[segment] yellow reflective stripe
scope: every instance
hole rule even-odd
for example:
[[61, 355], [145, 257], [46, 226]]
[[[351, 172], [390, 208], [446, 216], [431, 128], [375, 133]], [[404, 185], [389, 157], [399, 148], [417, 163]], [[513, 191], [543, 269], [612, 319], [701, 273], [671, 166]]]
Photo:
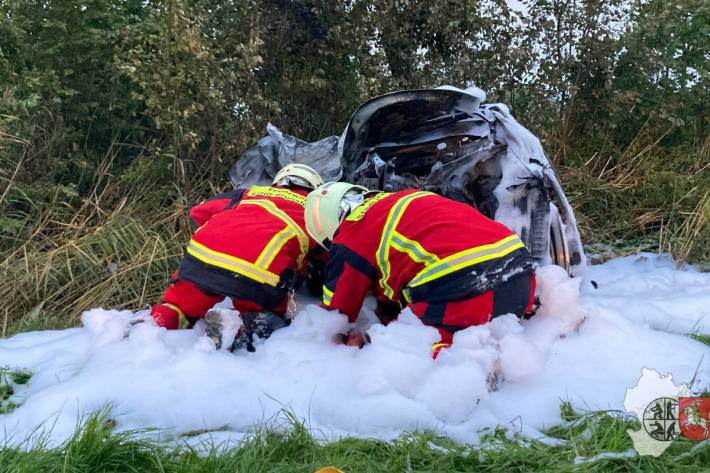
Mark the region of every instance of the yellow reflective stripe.
[[410, 287], [415, 287], [463, 268], [474, 265], [481, 262], [504, 256], [519, 248], [525, 247], [523, 243], [517, 235], [514, 234], [495, 243], [472, 248], [449, 256], [423, 270], [412, 279], [407, 286]]
[[208, 264], [220, 267], [236, 273], [242, 274], [258, 281], [275, 287], [279, 281], [279, 276], [273, 273], [259, 267], [254, 264], [236, 257], [211, 250], [193, 240], [191, 240], [187, 248], [187, 252], [196, 258]]
[[394, 233], [400, 219], [407, 207], [414, 199], [433, 194], [429, 192], [415, 192], [399, 199], [391, 209], [388, 215], [381, 238], [379, 247], [377, 251], [376, 258], [379, 267], [382, 274], [379, 284], [383, 290], [385, 296], [391, 299], [395, 299], [393, 289], [388, 285], [387, 281], [389, 277], [389, 262], [387, 258], [392, 241], [391, 238]]
[[323, 287], [323, 303], [328, 306], [330, 305], [332, 299], [333, 293], [333, 292], [328, 289], [324, 284]]
[[186, 317], [183, 311], [177, 306], [173, 304], [164, 302], [161, 304], [174, 310], [178, 313], [178, 329], [184, 329], [189, 326], [189, 322]]
[[365, 214], [374, 204], [387, 197], [391, 195], [391, 193], [380, 192], [374, 196], [365, 199], [364, 203], [360, 205], [354, 210], [346, 217], [346, 221], [358, 221], [362, 219]]
[[265, 186], [254, 186], [247, 192], [247, 196], [252, 197], [277, 197], [297, 203], [305, 207], [306, 197], [287, 189]]
[[[392, 247], [407, 254], [411, 258], [415, 261], [429, 266], [438, 262], [439, 260], [438, 256], [430, 253], [423, 249], [419, 243], [413, 240], [411, 240], [396, 232], [393, 233], [391, 240]], [[401, 292], [407, 304], [412, 302], [411, 301], [406, 289]]]
[[265, 269], [269, 267], [275, 257], [286, 242], [295, 235], [290, 226], [286, 226], [285, 228], [274, 236], [266, 246], [255, 262], [256, 265]]
[[407, 253], [414, 261], [428, 265], [432, 265], [440, 260], [436, 255], [430, 253], [423, 249], [419, 243], [413, 240], [411, 240], [396, 232], [394, 232], [391, 238], [391, 243], [392, 247], [400, 251]]
[[436, 343], [432, 345], [432, 351], [434, 351], [438, 348], [444, 348], [449, 347], [452, 345], [449, 343]]
[[300, 267], [308, 251], [308, 247], [309, 241], [307, 236], [301, 228], [283, 211], [276, 206], [273, 202], [266, 200], [242, 200], [239, 205], [245, 205], [250, 204], [255, 205], [259, 205], [270, 213], [284, 221], [294, 231], [299, 242], [300, 250], [300, 254], [296, 264]]

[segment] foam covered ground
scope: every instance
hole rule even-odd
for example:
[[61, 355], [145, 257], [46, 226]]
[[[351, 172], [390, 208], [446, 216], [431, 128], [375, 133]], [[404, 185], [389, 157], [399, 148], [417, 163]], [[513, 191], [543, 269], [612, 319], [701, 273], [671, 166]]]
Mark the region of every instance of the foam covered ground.
[[[333, 440], [346, 435], [391, 440], [404, 431], [434, 431], [460, 442], [476, 442], [483, 431], [499, 426], [534, 437], [542, 437], [541, 430], [561, 422], [558, 409], [564, 400], [581, 410], [622, 409], [626, 388], [636, 385], [644, 366], [672, 374], [676, 383], [694, 380], [693, 391], [706, 390], [710, 384], [710, 347], [687, 337], [688, 333], [710, 334], [710, 275], [691, 267], [676, 269], [670, 258], [645, 253], [589, 267], [585, 278], [569, 279], [557, 266], [538, 269], [542, 306], [534, 318], [521, 322], [511, 315], [456, 333], [453, 347], [432, 361], [429, 350], [438, 335], [405, 310], [399, 321], [386, 327], [374, 323], [368, 330], [373, 342], [362, 349], [333, 345], [332, 336], [348, 326], [345, 317], [322, 309], [303, 299], [292, 325], [275, 333], [253, 353], [217, 351], [199, 329], [168, 332], [149, 323], [136, 325], [124, 339], [131, 312], [97, 309], [83, 313], [84, 328], [24, 333], [0, 341], [0, 366], [32, 371], [30, 383], [18, 387], [10, 400], [22, 405], [9, 414], [0, 415], [0, 443], [16, 445], [43, 434], [52, 447], [69, 438], [82, 415], [110, 406], [118, 429], [158, 428], [144, 434], [164, 440], [199, 444], [206, 440], [220, 443], [241, 438], [256, 427], [285, 425], [284, 410], [292, 413], [314, 431], [315, 436]], [[503, 376], [498, 392], [487, 392], [486, 377], [495, 367]], [[369, 325], [374, 317], [370, 307], [365, 308], [358, 323]]]

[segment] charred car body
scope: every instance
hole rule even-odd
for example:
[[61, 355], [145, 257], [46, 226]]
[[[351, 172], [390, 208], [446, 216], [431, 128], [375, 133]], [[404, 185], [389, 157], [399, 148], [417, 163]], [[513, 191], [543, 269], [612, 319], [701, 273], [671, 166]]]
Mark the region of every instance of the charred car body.
[[446, 88], [400, 91], [377, 97], [363, 104], [356, 110], [342, 135], [328, 137], [312, 144], [282, 133], [269, 123], [267, 135], [246, 150], [230, 170], [231, 183], [236, 187], [270, 183], [273, 175], [283, 166], [291, 162], [305, 163], [319, 171], [325, 181], [341, 180], [390, 192], [412, 188], [432, 191], [473, 206], [485, 215], [508, 226], [520, 236], [538, 264], [557, 264], [575, 276], [583, 271], [586, 261], [573, 212], [562, 190], [559, 180], [538, 139], [516, 121], [503, 104], [481, 104], [486, 95], [478, 89], [462, 89]]

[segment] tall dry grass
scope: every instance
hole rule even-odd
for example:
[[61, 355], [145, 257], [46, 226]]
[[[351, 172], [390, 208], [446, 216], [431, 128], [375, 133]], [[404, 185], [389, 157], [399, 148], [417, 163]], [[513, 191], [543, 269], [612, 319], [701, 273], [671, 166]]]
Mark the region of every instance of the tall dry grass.
[[584, 243], [601, 243], [607, 245], [618, 254], [626, 254], [641, 250], [671, 253], [677, 260], [701, 264], [706, 268], [710, 262], [710, 136], [701, 143], [675, 147], [660, 146], [662, 141], [673, 129], [650, 131], [644, 128], [633, 138], [624, 150], [614, 151], [594, 150], [589, 158], [578, 157], [577, 164], [560, 170], [564, 188], [575, 211]]
[[10, 199], [22, 185], [9, 176], [0, 174], [6, 185], [3, 195], [1, 219], [3, 234], [0, 249], [0, 299], [5, 302], [0, 318], [3, 336], [23, 328], [77, 325], [81, 312], [94, 307], [125, 309], [138, 309], [159, 299], [180, 259], [189, 236], [187, 214], [190, 204], [204, 196], [188, 197], [184, 190], [184, 174], [178, 164], [160, 183], [156, 182], [154, 164], [148, 156], [139, 158], [132, 169], [123, 169], [120, 175], [113, 175], [115, 152], [109, 151], [95, 170], [87, 195], [83, 197], [71, 192], [68, 196], [59, 185], [54, 191], [49, 185], [44, 196], [36, 197], [26, 195], [21, 199]]

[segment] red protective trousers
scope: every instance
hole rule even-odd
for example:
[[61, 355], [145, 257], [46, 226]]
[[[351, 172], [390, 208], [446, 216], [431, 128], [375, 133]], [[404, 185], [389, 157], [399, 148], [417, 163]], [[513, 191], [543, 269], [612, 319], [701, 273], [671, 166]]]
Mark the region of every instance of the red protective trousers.
[[[495, 290], [488, 291], [480, 295], [459, 301], [454, 301], [439, 303], [417, 302], [411, 303], [407, 306], [425, 323], [436, 326], [439, 320], [443, 326], [454, 327], [464, 327], [484, 324], [496, 316], [512, 313], [516, 315], [522, 315], [532, 311], [534, 301], [535, 279], [531, 273], [520, 275], [520, 279], [504, 283]], [[439, 326], [438, 328], [441, 338], [440, 343], [451, 343], [454, 332]]]
[[[206, 294], [189, 281], [176, 280], [167, 289], [163, 298], [163, 304], [154, 305], [151, 312], [157, 324], [170, 330], [181, 328], [191, 327], [197, 319], [203, 318], [207, 311], [216, 304], [224, 300], [224, 296], [214, 296]], [[249, 300], [232, 299], [233, 308], [241, 313], [250, 312], [257, 312], [265, 309], [261, 305]], [[287, 307], [288, 299], [283, 299], [282, 303], [271, 311], [280, 314], [285, 314]]]

